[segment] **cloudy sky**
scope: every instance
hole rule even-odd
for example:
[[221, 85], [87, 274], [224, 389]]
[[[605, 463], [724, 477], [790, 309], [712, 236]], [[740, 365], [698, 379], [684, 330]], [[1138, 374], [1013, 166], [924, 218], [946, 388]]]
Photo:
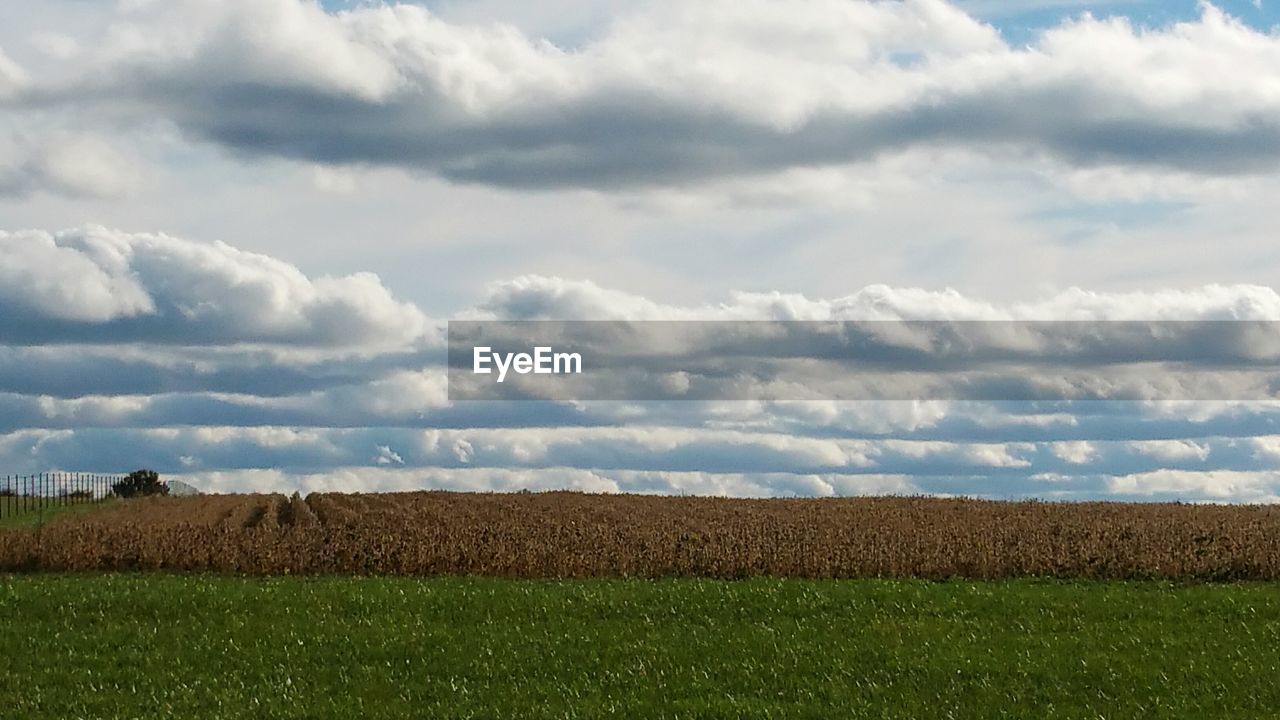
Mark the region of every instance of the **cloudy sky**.
[[1280, 498], [1280, 405], [1255, 403], [962, 402], [450, 403], [443, 369], [443, 323], [449, 319], [1280, 319], [1280, 252], [1273, 209], [1280, 187], [1280, 2], [1008, 0], [796, 1], [445, 0], [407, 4], [278, 0], [0, 0], [0, 472], [157, 470], [207, 489], [567, 488], [746, 495], [926, 493], [1014, 497], [1274, 501]]

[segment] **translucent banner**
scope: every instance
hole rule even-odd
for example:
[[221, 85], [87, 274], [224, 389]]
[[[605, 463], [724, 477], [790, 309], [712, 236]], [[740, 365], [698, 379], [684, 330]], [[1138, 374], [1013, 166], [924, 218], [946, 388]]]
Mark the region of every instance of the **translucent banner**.
[[1280, 323], [1269, 321], [461, 321], [448, 324], [449, 395], [452, 400], [666, 401], [781, 400], [1205, 400], [1242, 401], [1275, 399], [1280, 388]]

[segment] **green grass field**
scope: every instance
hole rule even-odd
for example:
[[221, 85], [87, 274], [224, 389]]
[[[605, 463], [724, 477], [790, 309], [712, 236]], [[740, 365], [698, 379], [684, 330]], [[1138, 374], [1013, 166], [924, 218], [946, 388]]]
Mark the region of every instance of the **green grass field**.
[[250, 579], [152, 574], [85, 576], [0, 576], [0, 658], [0, 716], [19, 718], [333, 718], [770, 717], [979, 718], [1274, 717], [1280, 699], [1280, 587], [1272, 585], [1169, 585], [1118, 583], [750, 580], [737, 582], [695, 580], [543, 582], [478, 579], [322, 578]]
[[100, 509], [116, 500], [105, 500], [94, 503], [65, 504], [59, 500], [51, 498], [30, 498], [31, 506], [22, 507], [6, 506], [4, 513], [0, 515], [0, 530], [13, 529], [25, 527], [37, 527], [58, 517], [89, 512]]

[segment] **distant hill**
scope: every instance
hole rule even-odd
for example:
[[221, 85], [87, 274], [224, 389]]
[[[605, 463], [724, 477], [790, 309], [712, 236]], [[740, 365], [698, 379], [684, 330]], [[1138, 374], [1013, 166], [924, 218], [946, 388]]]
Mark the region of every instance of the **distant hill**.
[[165, 482], [169, 489], [169, 495], [179, 497], [202, 495], [203, 493], [195, 487], [181, 481], [174, 480], [170, 480]]

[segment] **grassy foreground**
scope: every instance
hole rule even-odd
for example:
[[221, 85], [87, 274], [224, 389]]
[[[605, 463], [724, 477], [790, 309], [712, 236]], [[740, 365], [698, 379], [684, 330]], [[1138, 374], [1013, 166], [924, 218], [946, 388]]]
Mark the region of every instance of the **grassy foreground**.
[[750, 580], [746, 581], [672, 580], [515, 581], [466, 578], [243, 578], [149, 574], [0, 576], [0, 659], [0, 715], [25, 718], [524, 717], [873, 717], [877, 718], [970, 717], [1274, 717], [1280, 692], [1280, 586], [1123, 583]]

